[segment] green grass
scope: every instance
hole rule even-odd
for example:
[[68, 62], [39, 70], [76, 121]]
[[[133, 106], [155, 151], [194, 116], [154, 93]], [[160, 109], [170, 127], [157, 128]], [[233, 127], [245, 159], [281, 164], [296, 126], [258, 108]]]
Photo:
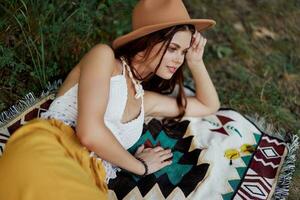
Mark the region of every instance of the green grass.
[[[294, 133], [300, 135], [300, 26], [297, 26], [300, 16], [300, 2], [296, 0], [261, 0], [257, 1], [247, 0], [232, 1], [202, 0], [186, 0], [185, 2], [192, 17], [211, 18], [217, 21], [216, 27], [204, 34], [209, 39], [205, 53], [205, 62], [217, 89], [223, 107], [231, 107], [244, 114], [252, 114], [256, 113], [263, 117], [277, 129], [281, 128]], [[130, 29], [130, 10], [137, 0], [129, 0], [125, 2], [120, 0], [100, 1], [50, 1], [24, 0], [20, 1], [4, 0], [0, 4], [0, 110], [4, 110], [31, 90], [37, 94], [44, 88], [46, 83], [66, 76], [69, 71], [92, 46], [100, 42], [107, 43], [111, 42], [117, 35], [121, 35]], [[290, 192], [289, 199], [297, 199], [297, 195], [300, 191], [300, 161], [298, 157], [297, 166]]]

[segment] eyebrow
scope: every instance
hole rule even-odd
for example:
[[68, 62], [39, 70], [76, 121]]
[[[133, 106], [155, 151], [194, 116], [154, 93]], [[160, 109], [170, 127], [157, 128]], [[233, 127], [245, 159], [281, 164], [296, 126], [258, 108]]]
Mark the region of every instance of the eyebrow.
[[[170, 44], [172, 44], [174, 45], [178, 48], [182, 47], [178, 44], [173, 42]], [[190, 48], [189, 46], [188, 48], [184, 49], [186, 50]]]

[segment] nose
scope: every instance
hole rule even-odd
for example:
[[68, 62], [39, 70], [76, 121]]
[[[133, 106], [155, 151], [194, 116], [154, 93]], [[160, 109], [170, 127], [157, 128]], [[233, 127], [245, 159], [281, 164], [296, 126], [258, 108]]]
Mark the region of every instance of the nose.
[[178, 65], [182, 63], [184, 59], [184, 55], [180, 54], [182, 53], [177, 53], [174, 58], [173, 60], [175, 64], [176, 63]]

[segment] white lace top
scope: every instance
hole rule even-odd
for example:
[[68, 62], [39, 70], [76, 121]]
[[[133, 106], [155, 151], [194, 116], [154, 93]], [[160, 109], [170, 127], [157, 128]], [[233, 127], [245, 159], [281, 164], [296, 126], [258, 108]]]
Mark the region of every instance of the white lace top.
[[[124, 123], [121, 122], [124, 110], [126, 105], [128, 92], [127, 89], [127, 84], [125, 76], [125, 67], [123, 62], [123, 70], [122, 74], [111, 77], [110, 84], [109, 98], [107, 108], [104, 117], [104, 123], [111, 131], [118, 140], [123, 147], [127, 149], [137, 142], [142, 133], [144, 120], [144, 107], [143, 96], [141, 97], [142, 99], [141, 111], [138, 117], [128, 122]], [[76, 126], [77, 116], [77, 101], [78, 83], [71, 88], [63, 95], [56, 98], [51, 104], [48, 110], [40, 115], [43, 118], [54, 118], [63, 121], [64, 123], [74, 127]], [[108, 184], [109, 180], [116, 177], [116, 172], [121, 170], [108, 162], [103, 160], [103, 164], [106, 169], [106, 180]], [[91, 152], [90, 156], [95, 156], [100, 159], [94, 152]]]

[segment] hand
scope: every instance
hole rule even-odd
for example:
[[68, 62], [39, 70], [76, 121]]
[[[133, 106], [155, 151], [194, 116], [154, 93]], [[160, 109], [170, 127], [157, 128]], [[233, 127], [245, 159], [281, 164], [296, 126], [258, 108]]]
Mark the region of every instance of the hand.
[[171, 158], [172, 158], [173, 154], [172, 155], [171, 149], [164, 150], [162, 147], [148, 148], [145, 149], [143, 144], [142, 146], [140, 146], [135, 154], [135, 157], [138, 157], [144, 160], [146, 163], [148, 167], [148, 174], [154, 173], [155, 172], [161, 169], [166, 166], [170, 165], [172, 162], [172, 160], [167, 160]]
[[188, 51], [186, 55], [186, 60], [189, 67], [196, 65], [199, 65], [199, 63], [203, 63], [203, 58], [204, 48], [206, 44], [207, 40], [207, 39], [202, 36], [197, 30], [193, 35], [192, 37], [191, 46]]

